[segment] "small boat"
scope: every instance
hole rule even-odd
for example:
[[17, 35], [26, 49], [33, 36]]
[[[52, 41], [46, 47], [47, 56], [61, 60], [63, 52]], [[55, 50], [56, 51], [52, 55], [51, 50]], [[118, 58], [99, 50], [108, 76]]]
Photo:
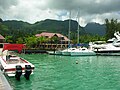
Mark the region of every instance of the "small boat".
[[62, 55], [66, 56], [70, 56], [71, 54], [70, 53], [75, 50], [77, 49], [75, 48], [68, 48], [62, 51]]
[[95, 56], [96, 54], [93, 50], [85, 48], [86, 47], [81, 47], [83, 48], [78, 48], [70, 52], [70, 55], [73, 56]]
[[[9, 55], [7, 52], [7, 55], [1, 55], [0, 57], [1, 69], [4, 73], [10, 77], [15, 76], [16, 79], [19, 80], [20, 80], [21, 75], [24, 75], [26, 79], [29, 79], [30, 75], [33, 74], [34, 66], [33, 64], [26, 60], [18, 56], [14, 55], [13, 56], [10, 52]], [[8, 51], [15, 50], [19, 51], [20, 52], [23, 50], [21, 49], [25, 46], [22, 44], [4, 44], [4, 46], [2, 52], [8, 50]]]

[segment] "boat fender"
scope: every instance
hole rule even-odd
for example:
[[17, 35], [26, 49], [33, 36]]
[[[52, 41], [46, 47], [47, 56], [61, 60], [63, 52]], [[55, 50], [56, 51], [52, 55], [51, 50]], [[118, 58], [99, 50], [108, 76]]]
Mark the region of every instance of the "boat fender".
[[15, 76], [16, 80], [20, 81], [20, 78], [22, 74], [22, 69], [21, 65], [17, 65], [16, 67], [16, 71]]
[[25, 72], [24, 77], [27, 79], [25, 80], [29, 80], [30, 75], [32, 72], [32, 70], [31, 65], [25, 65]]

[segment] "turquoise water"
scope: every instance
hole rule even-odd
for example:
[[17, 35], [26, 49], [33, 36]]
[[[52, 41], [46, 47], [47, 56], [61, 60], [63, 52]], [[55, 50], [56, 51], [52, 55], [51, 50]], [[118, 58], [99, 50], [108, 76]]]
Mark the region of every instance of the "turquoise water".
[[[33, 54], [27, 55], [20, 55], [24, 58], [31, 62], [35, 65], [35, 70], [33, 76], [32, 74], [29, 81], [28, 81], [23, 77], [21, 77], [21, 81], [16, 81], [15, 78], [7, 78], [11, 85], [14, 90], [120, 90], [120, 57], [112, 56], [88, 56], [76, 57], [62, 56], [58, 56], [43, 54]], [[76, 61], [78, 61], [78, 64], [76, 64]]]

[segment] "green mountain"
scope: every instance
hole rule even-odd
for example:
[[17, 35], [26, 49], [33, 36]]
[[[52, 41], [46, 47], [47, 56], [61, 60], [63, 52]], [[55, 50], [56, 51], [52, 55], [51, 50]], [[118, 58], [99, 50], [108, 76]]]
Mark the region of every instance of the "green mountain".
[[[62, 21], [54, 20], [47, 19], [43, 21], [39, 21], [33, 24], [31, 24], [27, 22], [19, 21], [15, 20], [11, 20], [3, 21], [1, 18], [0, 21], [0, 33], [6, 35], [17, 35], [15, 34], [19, 35], [20, 34], [25, 35], [30, 34], [28, 35], [33, 35], [43, 32], [49, 32], [60, 33], [67, 36], [68, 35], [69, 21], [69, 20]], [[80, 35], [86, 34], [90, 33], [88, 34], [97, 35], [95, 34], [101, 35], [105, 35], [105, 25], [101, 25], [96, 23], [89, 23], [84, 27], [79, 26], [80, 28]], [[77, 34], [77, 29], [78, 25], [77, 21], [71, 20], [71, 34], [72, 38], [76, 38]]]
[[27, 27], [29, 27], [30, 24], [26, 22], [13, 20], [9, 20], [7, 21], [3, 21], [3, 24], [7, 26], [8, 28], [17, 30], [18, 29], [22, 30]]
[[[47, 19], [46, 20], [38, 22], [36, 22], [36, 23], [32, 25], [32, 28], [37, 31], [37, 33], [45, 31], [48, 32], [60, 33], [64, 35], [67, 35], [68, 33], [69, 24], [69, 20], [61, 21]], [[72, 20], [71, 21], [71, 33], [77, 33], [77, 29], [78, 23], [76, 21]], [[83, 31], [82, 28], [83, 27], [78, 26], [81, 28], [81, 33], [79, 34], [85, 33], [84, 29]]]
[[105, 35], [106, 31], [105, 28], [106, 28], [105, 24], [101, 25], [97, 23], [95, 23], [91, 22], [93, 23], [88, 23], [84, 28], [85, 31], [90, 34], [95, 35], [100, 35], [101, 36]]
[[[27, 23], [27, 22], [12, 20], [3, 21], [2, 24], [8, 27], [10, 34], [14, 34], [15, 32], [16, 31], [23, 32], [23, 31], [28, 34], [35, 34], [43, 32], [49, 32], [60, 33], [67, 36], [68, 35], [69, 21], [70, 20], [61, 21], [46, 19], [47, 20], [37, 22], [33, 24]], [[77, 32], [78, 23], [76, 21], [72, 20], [71, 21], [71, 34], [76, 34]], [[80, 29], [80, 34], [84, 34], [86, 33], [82, 27], [80, 26], [79, 25]]]
[[[18, 33], [18, 31], [23, 32], [23, 31], [26, 32], [31, 32], [31, 30], [29, 30], [29, 29], [31, 25], [32, 24], [30, 24], [26, 22], [14, 20], [6, 20], [8, 21], [4, 21], [1, 23], [8, 27], [9, 31], [9, 34], [13, 34], [12, 33], [15, 34], [16, 30]], [[13, 33], [13, 32], [14, 32], [15, 33]]]

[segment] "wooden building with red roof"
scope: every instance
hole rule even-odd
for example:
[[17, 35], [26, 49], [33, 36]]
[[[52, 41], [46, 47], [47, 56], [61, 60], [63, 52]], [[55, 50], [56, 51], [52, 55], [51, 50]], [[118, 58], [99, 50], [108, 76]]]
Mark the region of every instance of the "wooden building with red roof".
[[37, 34], [34, 36], [39, 37], [44, 37], [49, 39], [50, 40], [54, 39], [52, 38], [57, 38], [57, 42], [52, 41], [51, 43], [50, 41], [45, 44], [46, 43], [43, 44], [42, 42], [41, 45], [47, 48], [64, 48], [68, 47], [68, 42], [70, 41], [67, 37], [63, 35], [58, 33], [54, 33], [42, 32], [41, 34]]

